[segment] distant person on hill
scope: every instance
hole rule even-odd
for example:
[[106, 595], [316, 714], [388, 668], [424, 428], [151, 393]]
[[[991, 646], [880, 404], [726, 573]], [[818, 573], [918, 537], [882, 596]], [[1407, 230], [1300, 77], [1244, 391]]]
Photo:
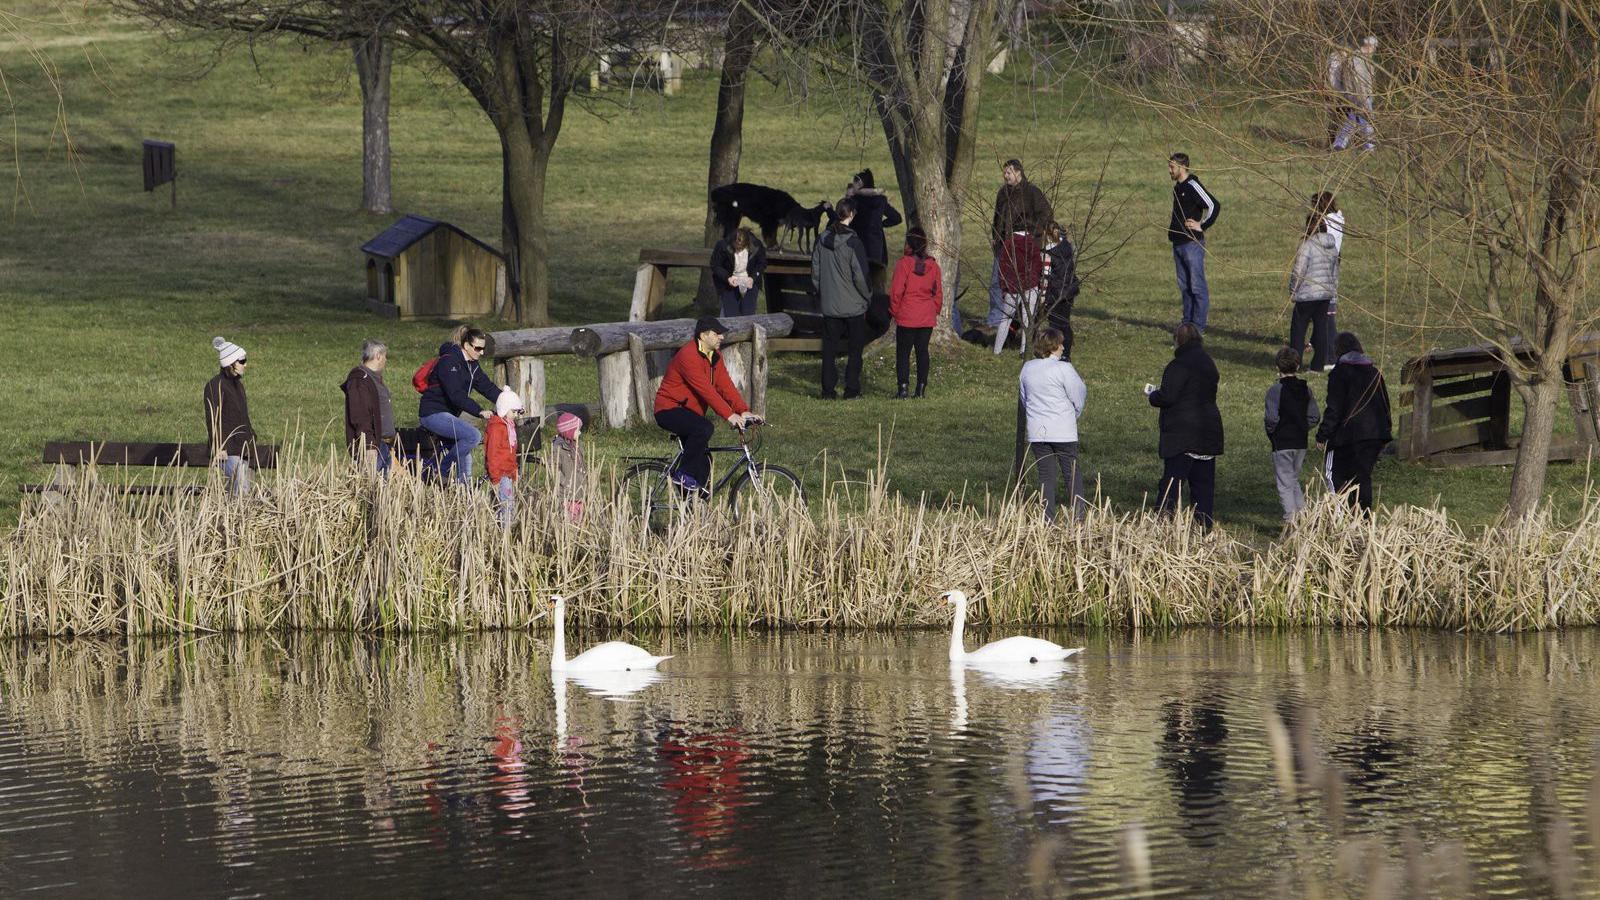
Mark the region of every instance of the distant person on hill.
[[1168, 233], [1174, 257], [1177, 280], [1182, 302], [1182, 322], [1193, 324], [1203, 333], [1207, 326], [1209, 307], [1209, 292], [1205, 273], [1206, 233], [1215, 223], [1220, 212], [1220, 204], [1190, 171], [1190, 160], [1187, 154], [1179, 152], [1171, 155], [1168, 161], [1169, 176], [1173, 182], [1173, 197]]
[[[846, 187], [844, 197], [852, 201], [856, 215], [851, 226], [864, 246], [868, 265], [867, 273], [872, 294], [885, 293], [887, 277], [887, 240], [885, 229], [900, 225], [903, 220], [901, 213], [892, 206], [885, 192], [876, 188], [873, 171], [869, 168], [855, 174]], [[825, 207], [830, 224], [839, 218], [837, 207], [830, 205]]]
[[1346, 117], [1334, 138], [1332, 149], [1343, 150], [1347, 148], [1356, 131], [1360, 129], [1365, 140], [1363, 149], [1369, 153], [1376, 148], [1373, 142], [1374, 129], [1371, 120], [1374, 107], [1373, 97], [1375, 84], [1372, 58], [1379, 43], [1377, 36], [1369, 35], [1364, 37], [1358, 50], [1345, 56], [1340, 69], [1340, 89], [1346, 101]]
[[1053, 220], [1053, 208], [1043, 191], [1026, 178], [1022, 162], [1017, 159], [1008, 159], [1002, 167], [1002, 185], [997, 192], [990, 234], [993, 263], [989, 285], [989, 312], [985, 324], [992, 326], [998, 325], [1004, 316], [1003, 294], [1000, 277], [1001, 250], [1009, 236], [1021, 230], [1037, 238], [1042, 237], [1046, 227]]
[[480, 361], [487, 349], [487, 334], [474, 326], [459, 330], [459, 340], [441, 345], [437, 359], [417, 372], [413, 382], [421, 381], [422, 394], [419, 405], [419, 418], [422, 427], [445, 442], [448, 450], [437, 463], [440, 481], [448, 480], [453, 468], [456, 482], [465, 485], [471, 482], [473, 462], [472, 453], [482, 439], [476, 428], [461, 420], [462, 413], [487, 420], [489, 413], [470, 397], [473, 389], [492, 402], [498, 401], [502, 389], [493, 383], [482, 370]]
[[1279, 349], [1276, 359], [1278, 379], [1266, 392], [1264, 412], [1265, 429], [1270, 441], [1275, 479], [1285, 523], [1291, 522], [1305, 506], [1304, 490], [1300, 478], [1312, 430], [1319, 424], [1320, 417], [1315, 399], [1305, 381], [1297, 376], [1301, 357], [1299, 351], [1290, 346]]
[[1073, 339], [1071, 314], [1081, 286], [1076, 270], [1076, 251], [1064, 227], [1053, 220], [1046, 228], [1044, 251], [1044, 287], [1040, 302], [1040, 314], [1048, 324], [1065, 334], [1069, 360]]
[[520, 459], [516, 420], [524, 413], [523, 404], [519, 396], [509, 389], [502, 389], [495, 401], [495, 413], [488, 418], [484, 442], [486, 467], [490, 481], [494, 485], [498, 504], [498, 519], [503, 529], [509, 529], [515, 517], [516, 497], [516, 486], [520, 473]]
[[821, 398], [837, 398], [837, 356], [842, 342], [848, 355], [845, 376], [844, 399], [854, 399], [861, 395], [860, 375], [863, 350], [867, 339], [866, 315], [872, 294], [867, 275], [868, 262], [864, 245], [851, 226], [856, 216], [855, 202], [847, 197], [835, 206], [836, 219], [813, 247], [811, 282], [821, 298], [822, 329]]
[[1086, 508], [1079, 459], [1078, 423], [1086, 402], [1087, 386], [1066, 357], [1066, 336], [1056, 328], [1045, 328], [1034, 350], [1036, 358], [1024, 364], [1019, 377], [1021, 397], [1026, 417], [1027, 438], [1037, 467], [1045, 504], [1046, 519], [1052, 523], [1056, 518], [1058, 478], [1064, 476], [1071, 492], [1074, 520], [1082, 521]]
[[556, 426], [557, 436], [552, 440], [550, 456], [558, 494], [571, 521], [575, 523], [581, 520], [585, 506], [584, 499], [586, 487], [586, 466], [580, 444], [583, 421], [577, 416], [569, 412], [562, 412], [557, 415]]
[[1328, 377], [1326, 411], [1316, 435], [1318, 446], [1332, 453], [1331, 471], [1334, 490], [1342, 492], [1354, 488], [1349, 501], [1365, 512], [1373, 508], [1372, 472], [1383, 449], [1393, 438], [1390, 400], [1385, 380], [1373, 361], [1367, 357], [1357, 336], [1349, 332], [1342, 332], [1335, 338], [1336, 365]]
[[351, 453], [359, 460], [364, 458], [369, 466], [378, 473], [388, 472], [391, 462], [391, 449], [397, 435], [390, 392], [383, 378], [387, 357], [387, 347], [383, 342], [369, 339], [362, 343], [362, 363], [351, 370], [341, 387], [345, 397], [345, 434]]
[[929, 342], [942, 307], [943, 295], [942, 273], [938, 261], [927, 252], [927, 238], [921, 228], [912, 228], [907, 232], [904, 252], [896, 266], [890, 291], [891, 304], [890, 311], [896, 325], [896, 351], [897, 399], [906, 399], [908, 395], [911, 353], [915, 349], [917, 368], [915, 398], [924, 398], [930, 370]]
[[747, 227], [736, 230], [731, 238], [718, 241], [712, 253], [711, 268], [713, 279], [718, 291], [722, 316], [747, 316], [756, 314], [762, 280], [767, 264], [766, 248]]
[[714, 317], [704, 316], [695, 323], [693, 337], [672, 357], [655, 398], [654, 409], [656, 424], [681, 439], [683, 452], [677, 471], [669, 473], [675, 483], [686, 492], [708, 493], [711, 463], [708, 447], [715, 428], [704, 416], [708, 407], [738, 430], [759, 419], [749, 412], [749, 407], [733, 384], [719, 350], [727, 328]]
[[212, 345], [219, 357], [220, 372], [205, 385], [203, 396], [208, 438], [214, 463], [220, 465], [232, 496], [241, 497], [248, 495], [251, 488], [251, 473], [250, 458], [254, 453], [256, 436], [250, 418], [246, 393], [242, 378], [248, 361], [244, 348], [219, 336], [213, 339]]
[[1161, 410], [1159, 452], [1164, 464], [1164, 470], [1158, 489], [1158, 509], [1167, 513], [1174, 511], [1179, 503], [1180, 489], [1186, 482], [1194, 505], [1194, 520], [1209, 532], [1214, 521], [1215, 478], [1216, 458], [1224, 453], [1223, 423], [1216, 400], [1220, 376], [1214, 362], [1204, 349], [1202, 335], [1194, 323], [1184, 322], [1174, 330], [1174, 358], [1166, 367], [1159, 387], [1146, 383], [1145, 390], [1149, 403]]
[[1340, 274], [1338, 244], [1323, 214], [1315, 210], [1308, 215], [1294, 260], [1288, 283], [1292, 312], [1288, 346], [1297, 350], [1305, 346], [1304, 341], [1308, 326], [1311, 333], [1312, 360], [1309, 367], [1314, 373], [1323, 371], [1331, 345], [1329, 307], [1337, 297]]
[[1033, 235], [1022, 229], [1011, 234], [1000, 248], [1000, 277], [1002, 292], [1002, 317], [997, 327], [993, 351], [996, 356], [1003, 351], [1013, 318], [1020, 324], [1020, 353], [1026, 354], [1029, 334], [1033, 326], [1043, 272], [1043, 250]]

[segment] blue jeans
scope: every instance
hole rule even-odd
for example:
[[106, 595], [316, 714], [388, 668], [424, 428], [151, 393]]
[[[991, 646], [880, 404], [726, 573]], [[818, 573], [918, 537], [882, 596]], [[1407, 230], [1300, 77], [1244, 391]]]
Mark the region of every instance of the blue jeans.
[[498, 500], [497, 516], [502, 529], [510, 529], [515, 518], [516, 496], [516, 482], [508, 476], [501, 476], [496, 486], [496, 496]]
[[440, 411], [421, 418], [420, 423], [422, 427], [446, 442], [448, 446], [442, 459], [438, 461], [440, 480], [448, 480], [453, 465], [457, 482], [469, 484], [472, 477], [472, 452], [483, 439], [477, 430], [454, 415]]
[[242, 497], [249, 495], [251, 487], [251, 468], [248, 460], [240, 456], [228, 455], [222, 463], [222, 470], [227, 483], [229, 496]]
[[988, 288], [988, 310], [985, 323], [990, 326], [997, 326], [1007, 318], [1006, 308], [1000, 283], [999, 258], [999, 250], [993, 255], [993, 263]]
[[1204, 269], [1205, 245], [1195, 240], [1172, 244], [1178, 285], [1182, 300], [1182, 321], [1194, 324], [1204, 332], [1207, 325], [1209, 302], [1209, 294]]
[[390, 445], [381, 441], [377, 446], [376, 472], [380, 474], [384, 474], [388, 472], [392, 463], [392, 457]]

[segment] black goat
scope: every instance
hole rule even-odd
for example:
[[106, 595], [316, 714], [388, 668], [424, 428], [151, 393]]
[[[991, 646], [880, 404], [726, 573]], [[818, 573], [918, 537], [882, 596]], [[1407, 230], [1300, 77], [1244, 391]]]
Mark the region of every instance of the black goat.
[[784, 229], [783, 238], [797, 240], [801, 250], [808, 250], [816, 238], [825, 206], [821, 203], [809, 208], [803, 207], [787, 192], [774, 188], [748, 183], [739, 182], [715, 188], [710, 195], [715, 211], [716, 220], [721, 227], [725, 238], [731, 237], [745, 217], [759, 227], [763, 241], [771, 250], [781, 249], [779, 229]]

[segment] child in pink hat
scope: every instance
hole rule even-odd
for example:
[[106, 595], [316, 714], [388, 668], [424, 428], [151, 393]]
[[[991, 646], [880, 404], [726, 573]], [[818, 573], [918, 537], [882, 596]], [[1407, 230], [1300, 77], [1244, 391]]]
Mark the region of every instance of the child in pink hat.
[[556, 419], [557, 436], [553, 439], [551, 456], [555, 471], [555, 478], [558, 495], [563, 501], [570, 519], [575, 523], [581, 519], [584, 507], [583, 499], [586, 479], [586, 468], [579, 444], [583, 423], [579, 417], [569, 412], [561, 412]]

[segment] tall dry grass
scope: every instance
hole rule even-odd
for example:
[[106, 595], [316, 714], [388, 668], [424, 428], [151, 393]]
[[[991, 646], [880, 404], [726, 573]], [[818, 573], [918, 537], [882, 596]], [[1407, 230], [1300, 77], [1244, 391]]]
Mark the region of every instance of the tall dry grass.
[[831, 485], [811, 506], [765, 509], [734, 519], [717, 506], [687, 517], [664, 534], [651, 534], [607, 498], [612, 473], [594, 473], [585, 517], [574, 525], [538, 476], [526, 478], [515, 524], [501, 530], [488, 491], [434, 488], [410, 477], [364, 478], [345, 460], [290, 455], [254, 499], [231, 500], [214, 481], [199, 494], [135, 500], [100, 488], [93, 471], [25, 508], [17, 530], [0, 539], [0, 635], [327, 629], [385, 632], [527, 628], [540, 616], [547, 593], [572, 595], [579, 622], [634, 627], [714, 626], [878, 627], [945, 624], [948, 611], [931, 599], [956, 586], [975, 596], [975, 621], [1006, 626], [1060, 624], [1145, 627], [1192, 625], [1412, 625], [1498, 631], [1592, 624], [1600, 610], [1600, 500], [1591, 498], [1578, 522], [1562, 526], [1547, 518], [1465, 533], [1443, 511], [1398, 506], [1366, 519], [1330, 498], [1311, 508], [1292, 532], [1264, 550], [1154, 515], [1095, 505], [1081, 526], [1045, 527], [1037, 503], [1012, 497], [971, 504], [927, 505], [889, 491], [882, 466], [863, 483]]

